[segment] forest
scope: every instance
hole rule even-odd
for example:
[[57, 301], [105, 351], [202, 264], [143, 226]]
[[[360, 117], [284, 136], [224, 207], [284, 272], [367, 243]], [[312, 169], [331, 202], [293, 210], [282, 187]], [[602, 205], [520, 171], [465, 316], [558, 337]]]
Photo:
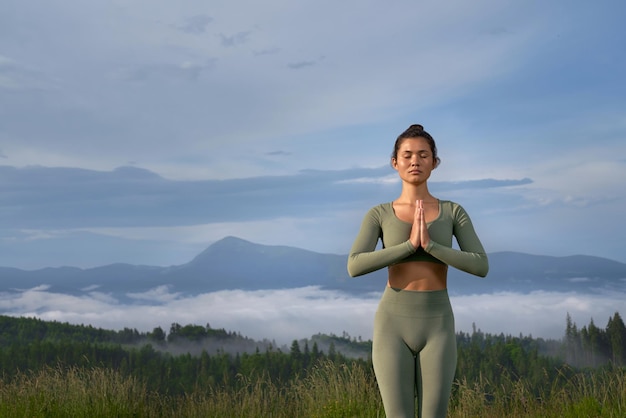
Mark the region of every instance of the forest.
[[[362, 373], [361, 381], [375, 382], [370, 359], [371, 342], [352, 337], [345, 331], [342, 336], [317, 334], [308, 339], [293, 341], [290, 346], [280, 346], [269, 340], [255, 341], [235, 332], [192, 324], [182, 325], [173, 322], [168, 332], [159, 327], [145, 333], [127, 328], [117, 331], [23, 317], [0, 316], [0, 366], [3, 372], [2, 383], [5, 388], [22, 378], [47, 370], [112, 370], [120, 379], [134, 379], [142, 384], [147, 392], [161, 396], [180, 398], [191, 394], [241, 390], [245, 382], [261, 382], [280, 391], [319, 372], [321, 365], [350, 373]], [[623, 377], [626, 361], [626, 326], [617, 311], [603, 328], [596, 326], [594, 321], [580, 328], [566, 315], [563, 338], [550, 340], [528, 336], [492, 335], [474, 327], [471, 333], [457, 332], [458, 350], [457, 372], [452, 404], [458, 407], [467, 389], [479, 386], [481, 403], [494, 402], [499, 389], [523, 382], [525, 395], [536, 400], [544, 399], [547, 393], [554, 393], [581, 376], [591, 379], [599, 371], [619, 371]]]

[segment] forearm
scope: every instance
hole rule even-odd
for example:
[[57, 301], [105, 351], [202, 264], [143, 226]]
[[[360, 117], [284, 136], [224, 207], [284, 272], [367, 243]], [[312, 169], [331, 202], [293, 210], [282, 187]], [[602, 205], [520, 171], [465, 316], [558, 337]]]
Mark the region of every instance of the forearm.
[[351, 277], [357, 277], [375, 271], [393, 264], [414, 253], [415, 249], [408, 240], [400, 244], [391, 247], [378, 250], [362, 251], [351, 251], [348, 260], [348, 272]]
[[489, 267], [487, 255], [484, 251], [465, 251], [459, 250], [442, 245], [430, 240], [425, 249], [425, 251], [448, 265], [471, 274], [481, 277], [485, 277], [488, 273]]

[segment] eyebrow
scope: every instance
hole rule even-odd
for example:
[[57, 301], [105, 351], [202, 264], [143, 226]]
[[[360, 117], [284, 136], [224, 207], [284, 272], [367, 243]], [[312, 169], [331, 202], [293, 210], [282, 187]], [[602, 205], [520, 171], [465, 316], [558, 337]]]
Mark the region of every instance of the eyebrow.
[[410, 153], [417, 152], [415, 153], [431, 152], [429, 149], [421, 149], [416, 151], [410, 150], [403, 150], [400, 152], [405, 153]]

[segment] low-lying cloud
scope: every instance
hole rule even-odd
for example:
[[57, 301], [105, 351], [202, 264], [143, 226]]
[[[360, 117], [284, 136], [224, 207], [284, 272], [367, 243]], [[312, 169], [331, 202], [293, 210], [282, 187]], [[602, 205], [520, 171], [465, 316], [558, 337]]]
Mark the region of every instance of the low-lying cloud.
[[[134, 304], [122, 304], [108, 295], [93, 291], [86, 296], [73, 296], [51, 292], [45, 286], [20, 291], [0, 293], [0, 312], [5, 315], [35, 317], [45, 320], [82, 324], [114, 330], [129, 328], [147, 332], [159, 326], [168, 333], [171, 323], [201, 325], [233, 331], [256, 340], [270, 339], [280, 344], [289, 344], [293, 339], [308, 338], [317, 333], [342, 335], [344, 331], [354, 337], [371, 340], [373, 320], [380, 294], [376, 293], [363, 297], [355, 297], [341, 292], [322, 290], [316, 287], [274, 290], [249, 291], [231, 290], [187, 296], [168, 292], [167, 288], [154, 289], [141, 295], [134, 294]], [[568, 312], [580, 328], [593, 320], [596, 325], [603, 328], [613, 314], [623, 308], [624, 294], [586, 294], [538, 291], [529, 294], [501, 293], [450, 297], [456, 319], [457, 331], [471, 332], [474, 325], [485, 332], [494, 334], [531, 335], [536, 338], [559, 339], [564, 336], [566, 316]]]

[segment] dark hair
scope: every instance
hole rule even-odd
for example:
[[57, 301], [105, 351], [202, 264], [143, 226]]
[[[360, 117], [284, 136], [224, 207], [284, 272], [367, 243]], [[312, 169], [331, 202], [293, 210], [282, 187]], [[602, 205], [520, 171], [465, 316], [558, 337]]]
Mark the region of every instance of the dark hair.
[[428, 143], [431, 149], [433, 155], [434, 167], [438, 166], [440, 162], [440, 159], [437, 155], [437, 148], [435, 142], [433, 138], [429, 133], [425, 131], [422, 125], [417, 124], [413, 124], [402, 133], [398, 137], [395, 142], [394, 149], [391, 158], [397, 160], [398, 151], [402, 143], [405, 139], [412, 138], [424, 138]]

